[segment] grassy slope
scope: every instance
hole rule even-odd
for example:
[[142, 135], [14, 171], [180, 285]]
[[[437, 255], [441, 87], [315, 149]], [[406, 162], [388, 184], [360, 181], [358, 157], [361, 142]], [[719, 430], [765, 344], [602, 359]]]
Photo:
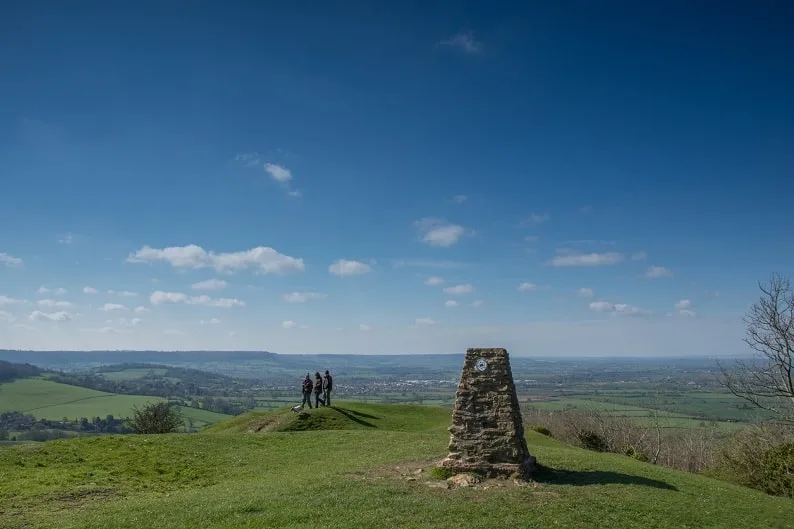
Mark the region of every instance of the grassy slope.
[[[345, 421], [334, 417], [334, 410], [317, 410], [316, 427], [334, 419], [338, 430], [272, 432], [266, 435], [234, 433], [248, 428], [238, 417], [230, 428], [215, 426], [216, 434], [99, 437], [0, 449], [0, 517], [8, 527], [123, 528], [212, 528], [311, 527], [321, 514], [323, 527], [424, 527], [457, 528], [512, 527], [717, 528], [756, 527], [775, 528], [792, 527], [794, 502], [710, 479], [637, 462], [619, 455], [594, 453], [566, 446], [533, 433], [528, 436], [530, 449], [548, 469], [540, 473], [538, 487], [441, 490], [381, 472], [383, 468], [419, 461], [425, 467], [446, 453], [448, 415], [429, 408], [340, 403]], [[299, 419], [286, 415], [280, 428], [293, 428]], [[362, 418], [374, 426], [363, 425], [347, 415]], [[388, 429], [412, 426], [411, 432]]]
[[23, 379], [0, 385], [0, 411], [20, 411], [31, 414], [38, 418], [59, 420], [65, 417], [72, 419], [97, 416], [104, 417], [109, 414], [118, 417], [130, 416], [132, 406], [140, 406], [148, 402], [163, 400], [157, 397], [129, 395], [117, 395], [40, 379]]

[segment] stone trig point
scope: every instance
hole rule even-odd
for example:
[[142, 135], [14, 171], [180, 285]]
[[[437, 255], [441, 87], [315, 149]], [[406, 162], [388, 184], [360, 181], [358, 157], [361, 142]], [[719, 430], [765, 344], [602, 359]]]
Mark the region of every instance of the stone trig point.
[[529, 454], [524, 434], [523, 423], [507, 351], [502, 348], [469, 348], [466, 353], [453, 411], [450, 432], [449, 455], [440, 463], [441, 467], [449, 468], [456, 472], [476, 472], [489, 477], [517, 475], [527, 479], [535, 468], [535, 458]]

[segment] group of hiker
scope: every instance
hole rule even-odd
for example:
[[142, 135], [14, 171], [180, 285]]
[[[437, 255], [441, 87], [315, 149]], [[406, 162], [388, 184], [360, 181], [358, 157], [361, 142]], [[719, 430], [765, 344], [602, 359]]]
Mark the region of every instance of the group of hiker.
[[331, 393], [333, 385], [333, 380], [328, 370], [326, 370], [324, 376], [320, 375], [319, 371], [315, 373], [315, 379], [313, 383], [308, 372], [303, 380], [302, 387], [303, 401], [301, 406], [306, 405], [311, 409], [312, 408], [311, 397], [312, 391], [315, 396], [315, 407], [319, 408], [321, 404], [324, 406], [331, 406]]

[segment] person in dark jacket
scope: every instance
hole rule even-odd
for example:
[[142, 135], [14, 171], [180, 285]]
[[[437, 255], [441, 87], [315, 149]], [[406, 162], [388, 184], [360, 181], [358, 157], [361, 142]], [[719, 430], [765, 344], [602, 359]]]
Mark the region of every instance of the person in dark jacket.
[[325, 406], [325, 401], [321, 397], [323, 390], [323, 382], [320, 373], [316, 371], [315, 376], [314, 390], [315, 398], [315, 407], [319, 408], [321, 403]]
[[313, 385], [308, 372], [307, 372], [302, 384], [302, 389], [303, 401], [301, 406], [307, 405], [311, 410], [312, 406], [311, 401], [311, 396]]
[[332, 384], [333, 382], [332, 377], [327, 369], [323, 378], [323, 395], [325, 403], [325, 406], [331, 406], [331, 396], [330, 396], [332, 389]]

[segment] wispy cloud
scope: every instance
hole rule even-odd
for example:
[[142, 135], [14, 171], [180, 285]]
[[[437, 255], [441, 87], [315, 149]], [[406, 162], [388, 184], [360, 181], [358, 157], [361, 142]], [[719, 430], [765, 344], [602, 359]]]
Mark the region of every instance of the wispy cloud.
[[292, 174], [290, 170], [280, 165], [276, 164], [269, 163], [265, 163], [264, 166], [265, 171], [275, 180], [280, 183], [284, 183], [288, 182], [292, 180]]
[[83, 288], [83, 293], [88, 294], [92, 294], [90, 295], [96, 294], [99, 292], [98, 290], [92, 287], [88, 286], [87, 286]]
[[592, 288], [580, 288], [578, 291], [579, 296], [584, 297], [591, 297], [595, 294]]
[[0, 264], [10, 267], [15, 267], [20, 266], [24, 263], [22, 259], [11, 255], [6, 253], [0, 253]]
[[36, 301], [38, 305], [44, 307], [48, 307], [52, 308], [54, 307], [61, 308], [65, 308], [74, 307], [73, 303], [66, 301], [61, 300], [45, 299]]
[[549, 213], [533, 213], [521, 222], [522, 225], [538, 224], [546, 222], [551, 219]]
[[425, 280], [425, 285], [432, 286], [438, 286], [444, 283], [444, 279], [442, 277], [434, 276]]
[[621, 253], [607, 252], [605, 253], [590, 253], [584, 254], [570, 253], [556, 256], [548, 263], [552, 266], [557, 267], [592, 266], [614, 265], [622, 261], [624, 257]]
[[58, 243], [61, 244], [71, 244], [73, 241], [73, 235], [72, 233], [68, 233], [63, 237], [59, 239], [58, 238]]
[[109, 303], [105, 303], [101, 308], [100, 306], [100, 310], [108, 312], [113, 311], [118, 311], [127, 310], [127, 307], [121, 304]]
[[457, 34], [447, 39], [441, 41], [440, 44], [451, 48], [466, 54], [473, 55], [481, 54], [483, 51], [483, 44], [475, 39], [473, 32], [469, 31], [462, 31]]
[[471, 293], [475, 290], [474, 286], [470, 284], [463, 284], [459, 285], [447, 287], [443, 289], [444, 293], [452, 295], [459, 295]]
[[594, 312], [609, 313], [628, 315], [650, 315], [650, 311], [626, 304], [615, 304], [605, 301], [597, 301], [589, 303], [589, 309]]
[[282, 295], [287, 302], [294, 303], [303, 303], [310, 300], [321, 300], [327, 298], [327, 294], [315, 292], [293, 292]]
[[42, 312], [37, 310], [32, 312], [27, 318], [31, 321], [56, 322], [66, 322], [70, 321], [74, 318], [70, 313], [63, 311], [52, 313], [48, 313]]
[[367, 331], [371, 330], [371, 327], [365, 324], [361, 324], [360, 323], [359, 328], [361, 331]]
[[647, 258], [647, 254], [643, 251], [638, 251], [631, 255], [631, 259], [632, 261], [636, 261], [643, 260]]
[[673, 275], [672, 271], [664, 267], [658, 266], [652, 266], [648, 268], [644, 276], [648, 278], [653, 278], [670, 277]]
[[445, 302], [445, 306], [448, 307], [457, 307], [459, 304], [459, 302], [455, 300], [448, 300]]
[[0, 306], [16, 304], [22, 304], [27, 302], [24, 300], [17, 299], [8, 297], [4, 295], [0, 295]]
[[260, 274], [279, 274], [291, 271], [302, 271], [306, 268], [303, 259], [284, 255], [269, 247], [258, 247], [242, 251], [230, 253], [216, 253], [212, 251], [207, 252], [202, 247], [195, 245], [157, 249], [146, 246], [128, 256], [127, 262], [134, 263], [150, 263], [161, 261], [169, 263], [172, 267], [193, 269], [212, 268], [219, 272], [231, 273], [238, 270], [251, 269]]
[[467, 233], [466, 227], [451, 223], [443, 219], [430, 217], [427, 217], [415, 222], [415, 226], [419, 232], [421, 242], [433, 247], [449, 247], [457, 243], [461, 237]]
[[150, 295], [150, 303], [153, 305], [160, 305], [172, 303], [183, 303], [189, 305], [198, 305], [210, 307], [224, 308], [241, 307], [247, 306], [245, 302], [237, 299], [223, 298], [212, 298], [206, 295], [194, 296], [188, 296], [184, 293], [156, 291]]
[[223, 280], [213, 279], [203, 281], [191, 284], [191, 288], [195, 290], [221, 290], [227, 287], [227, 282]]
[[467, 201], [468, 197], [467, 195], [459, 194], [454, 196], [453, 196], [451, 200], [452, 202], [457, 204], [461, 204]]
[[437, 321], [430, 318], [417, 318], [415, 321], [416, 325], [434, 325], [438, 323]]
[[517, 290], [520, 291], [533, 291], [537, 289], [537, 287], [535, 284], [528, 282], [523, 282], [518, 286]]
[[371, 266], [365, 263], [359, 261], [340, 259], [330, 265], [328, 269], [330, 274], [343, 277], [344, 276], [354, 276], [366, 274], [372, 272]]

